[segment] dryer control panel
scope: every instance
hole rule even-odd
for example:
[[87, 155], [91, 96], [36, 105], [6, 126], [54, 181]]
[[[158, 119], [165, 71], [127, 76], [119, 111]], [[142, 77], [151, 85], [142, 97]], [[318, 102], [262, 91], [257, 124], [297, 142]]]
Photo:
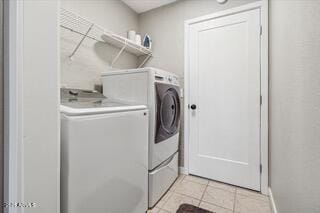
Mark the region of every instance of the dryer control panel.
[[170, 84], [175, 85], [179, 85], [179, 81], [177, 76], [173, 75], [163, 75], [156, 73], [155, 75], [155, 79], [157, 82], [161, 82]]

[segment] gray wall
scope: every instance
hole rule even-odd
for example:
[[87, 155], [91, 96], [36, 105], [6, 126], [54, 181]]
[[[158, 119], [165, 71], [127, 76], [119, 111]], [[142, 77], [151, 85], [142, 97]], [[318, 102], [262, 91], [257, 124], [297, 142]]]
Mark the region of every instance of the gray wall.
[[271, 0], [270, 5], [270, 122], [270, 175], [271, 187], [279, 213], [320, 213], [320, 208], [320, 87], [320, 1], [316, 0], [300, 1], [302, 0], [290, 1]]
[[[77, 34], [61, 28], [61, 85], [67, 87], [89, 89], [93, 89], [94, 85], [101, 84], [100, 75], [101, 77], [101, 72], [106, 71], [111, 69], [109, 65], [115, 55], [118, 53], [119, 49], [110, 46], [104, 43], [95, 41], [87, 38], [71, 61], [68, 57], [82, 37]], [[133, 29], [137, 31], [138, 29], [138, 15], [126, 5], [122, 1], [116, 0], [100, 1], [102, 0], [61, 0], [61, 7], [77, 13], [93, 22], [98, 24], [108, 30], [126, 37], [127, 31]], [[138, 60], [137, 57], [125, 52], [114, 66], [114, 68], [136, 68]]]
[[[184, 74], [184, 21], [193, 18], [212, 13], [234, 7], [253, 2], [255, 0], [230, 0], [225, 4], [219, 4], [213, 0], [182, 0], [175, 3], [143, 13], [139, 15], [139, 28], [142, 34], [146, 33], [150, 34], [153, 40], [153, 53], [154, 57], [145, 65], [160, 68], [177, 74], [180, 76], [182, 87], [184, 84], [183, 80]], [[182, 129], [180, 148], [181, 152], [180, 161], [180, 166], [184, 166], [183, 157], [183, 126]]]
[[18, 106], [22, 107], [22, 115], [18, 115], [19, 118], [23, 116], [22, 122], [23, 134], [23, 153], [22, 157], [23, 167], [23, 197], [25, 202], [35, 202], [37, 207], [24, 209], [25, 213], [59, 213], [60, 165], [60, 139], [59, 128], [60, 124], [59, 109], [59, 76], [60, 72], [59, 61], [59, 50], [58, 27], [57, 25], [59, 1], [45, 0], [40, 1], [36, 0], [23, 2], [23, 71], [21, 88], [23, 92], [22, 103]]

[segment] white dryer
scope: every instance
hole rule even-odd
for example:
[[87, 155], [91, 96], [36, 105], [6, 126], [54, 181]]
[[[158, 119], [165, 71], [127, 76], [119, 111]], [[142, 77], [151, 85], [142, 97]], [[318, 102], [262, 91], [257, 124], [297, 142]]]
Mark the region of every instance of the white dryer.
[[149, 167], [149, 207], [153, 207], [166, 192], [178, 176], [178, 149], [179, 139], [180, 117], [180, 90], [178, 77], [171, 73], [154, 68], [143, 68], [139, 69], [121, 70], [102, 73], [103, 93], [108, 97], [115, 98], [126, 101], [133, 101], [142, 104], [146, 104], [149, 109]]
[[62, 98], [61, 103], [61, 213], [77, 213], [100, 212], [122, 213], [126, 212], [139, 213], [146, 212], [148, 205], [148, 157], [147, 153], [148, 141], [148, 111], [145, 105], [130, 105], [122, 103], [118, 101], [107, 99], [101, 94], [96, 92], [70, 89], [61, 89]]

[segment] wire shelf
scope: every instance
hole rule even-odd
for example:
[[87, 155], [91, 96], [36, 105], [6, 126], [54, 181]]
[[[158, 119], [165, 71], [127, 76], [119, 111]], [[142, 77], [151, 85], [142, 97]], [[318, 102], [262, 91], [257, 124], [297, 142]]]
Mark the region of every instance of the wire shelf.
[[136, 44], [130, 40], [105, 29], [102, 27], [75, 13], [61, 7], [60, 12], [60, 26], [65, 29], [69, 30], [82, 36], [81, 40], [74, 50], [70, 56], [71, 59], [80, 47], [83, 41], [87, 38], [93, 39], [95, 41], [107, 43], [111, 45], [120, 49], [119, 53], [116, 55], [111, 64], [113, 66], [120, 56], [124, 50], [137, 56], [146, 56], [145, 60], [141, 63], [139, 67], [142, 67], [146, 62], [146, 61], [152, 57], [152, 51], [141, 45]]
[[90, 27], [93, 26], [90, 32], [87, 36], [92, 39], [103, 42], [102, 38], [101, 40], [101, 36], [104, 32], [104, 29], [90, 21], [74, 13], [63, 8], [61, 8], [60, 11], [60, 26], [73, 32], [83, 35], [85, 35]]

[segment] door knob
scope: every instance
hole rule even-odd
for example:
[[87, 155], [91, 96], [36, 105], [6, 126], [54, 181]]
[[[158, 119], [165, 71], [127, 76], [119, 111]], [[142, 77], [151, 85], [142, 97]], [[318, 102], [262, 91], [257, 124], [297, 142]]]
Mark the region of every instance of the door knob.
[[198, 107], [194, 104], [192, 104], [190, 108], [193, 110], [194, 110]]

